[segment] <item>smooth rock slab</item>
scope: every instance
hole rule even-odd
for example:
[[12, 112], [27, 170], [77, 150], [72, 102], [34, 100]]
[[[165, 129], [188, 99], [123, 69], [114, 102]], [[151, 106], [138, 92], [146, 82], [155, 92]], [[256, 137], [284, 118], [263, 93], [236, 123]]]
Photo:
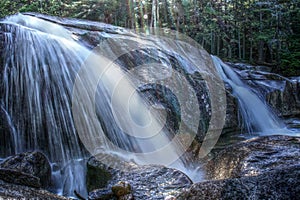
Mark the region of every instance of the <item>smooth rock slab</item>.
[[235, 200], [246, 199], [257, 200], [261, 199], [284, 200], [294, 200], [299, 199], [300, 189], [300, 165], [296, 165], [298, 166], [288, 167], [284, 169], [279, 169], [264, 173], [260, 175], [256, 176], [246, 177], [231, 179], [208, 181], [200, 183], [195, 184], [189, 189], [185, 191], [177, 197], [177, 200], [226, 200]]
[[207, 173], [207, 179], [218, 179], [237, 178], [245, 176], [256, 176], [273, 170], [286, 168], [300, 163], [300, 137], [280, 136], [265, 136], [244, 141], [234, 145], [227, 147], [217, 154], [217, 156], [208, 162], [205, 166]]
[[[108, 194], [112, 193], [111, 187], [120, 181], [128, 182], [131, 186], [131, 188], [134, 199], [142, 199], [140, 200], [149, 199], [163, 199], [169, 195], [176, 195], [180, 193], [183, 189], [191, 186], [192, 182], [185, 174], [175, 169], [169, 168], [163, 166], [157, 165], [137, 165], [131, 162], [126, 162], [119, 159], [115, 156], [105, 155], [107, 159], [111, 159], [112, 164], [113, 165], [109, 166], [91, 156], [88, 162], [88, 169], [89, 169], [89, 165], [93, 165], [93, 168], [99, 170], [99, 174], [102, 174], [104, 170], [111, 177], [107, 182], [106, 186], [93, 191], [89, 195], [90, 199], [105, 199], [104, 196], [109, 196]], [[88, 173], [87, 179], [91, 182], [93, 181], [93, 177], [89, 177], [89, 170]], [[118, 166], [118, 169], [114, 168], [114, 166]], [[93, 173], [93, 174], [95, 178], [95, 174]]]

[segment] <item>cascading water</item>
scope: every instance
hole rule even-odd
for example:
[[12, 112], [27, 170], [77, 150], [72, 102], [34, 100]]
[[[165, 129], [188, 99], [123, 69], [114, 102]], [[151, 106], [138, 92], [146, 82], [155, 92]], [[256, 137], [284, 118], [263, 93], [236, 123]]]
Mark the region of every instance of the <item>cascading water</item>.
[[[46, 153], [52, 163], [53, 176], [53, 191], [68, 196], [73, 196], [74, 189], [83, 196], [87, 196], [85, 185], [85, 164], [84, 159], [90, 155], [86, 149], [92, 154], [105, 151], [119, 154], [128, 159], [132, 158], [139, 164], [169, 164], [189, 173], [185, 166], [191, 161], [183, 156], [184, 148], [181, 149], [180, 139], [173, 139], [171, 143], [169, 132], [164, 126], [164, 117], [149, 108], [149, 106], [139, 94], [135, 92], [135, 87], [119, 67], [108, 59], [92, 53], [73, 39], [72, 34], [62, 26], [34, 17], [19, 14], [8, 18], [1, 22], [4, 29], [5, 38], [4, 61], [4, 70], [2, 76], [3, 95], [2, 100], [3, 109], [14, 127], [13, 146], [15, 153], [36, 150]], [[224, 123], [217, 123], [218, 116], [212, 118], [215, 129], [221, 129]], [[215, 143], [207, 139], [208, 144], [202, 152], [204, 156]], [[211, 62], [195, 56], [190, 59], [202, 64]], [[199, 123], [199, 119], [187, 115], [187, 123]], [[214, 92], [214, 84], [210, 84], [212, 95], [220, 97], [224, 92]], [[212, 102], [212, 110], [216, 113], [223, 113], [215, 111], [222, 108]], [[190, 109], [195, 113], [199, 112], [198, 108], [192, 107], [198, 103], [191, 103]], [[210, 71], [204, 73], [208, 80], [211, 76]], [[168, 44], [161, 49], [167, 49], [172, 47]], [[199, 172], [193, 180], [199, 180]], [[197, 126], [190, 128], [197, 132]], [[92, 112], [95, 108], [97, 116]], [[185, 94], [181, 98], [188, 98]], [[107, 136], [114, 144], [107, 140]], [[191, 65], [184, 63], [188, 68]], [[185, 82], [181, 79], [180, 85]], [[86, 145], [85, 140], [91, 143]], [[124, 133], [130, 132], [130, 136]]]
[[282, 134], [288, 132], [284, 125], [272, 111], [265, 101], [261, 98], [244, 83], [234, 71], [234, 70], [230, 68], [227, 64], [223, 63], [218, 57], [212, 55], [212, 58], [216, 67], [225, 83], [229, 84], [233, 91], [233, 95], [238, 99], [239, 106], [239, 110], [241, 114], [246, 130], [250, 133], [258, 132], [262, 135], [269, 134], [277, 134], [275, 133]]
[[[249, 132], [259, 132], [265, 134], [278, 131], [283, 134], [284, 126], [270, 110], [264, 101], [244, 83], [232, 69], [215, 56], [212, 57], [216, 70], [205, 67], [211, 65], [211, 61], [205, 57], [206, 53], [191, 47], [183, 48], [184, 44], [174, 43], [167, 40], [158, 40], [154, 37], [146, 40], [140, 41], [133, 36], [130, 41], [131, 50], [142, 46], [154, 48], [155, 65], [139, 68], [130, 73], [126, 73], [113, 62], [119, 55], [114, 52], [120, 48], [120, 43], [113, 49], [114, 44], [125, 40], [120, 36], [121, 40], [117, 40], [111, 43], [107, 41], [107, 48], [97, 49], [103, 53], [97, 54], [87, 49], [78, 43], [71, 32], [57, 24], [34, 17], [19, 14], [8, 18], [1, 22], [5, 37], [4, 64], [0, 87], [4, 92], [1, 96], [0, 111], [4, 116], [10, 127], [10, 136], [5, 148], [10, 148], [2, 157], [17, 153], [35, 150], [39, 150], [46, 153], [52, 163], [53, 191], [66, 196], [73, 196], [74, 189], [83, 196], [87, 196], [85, 184], [85, 158], [100, 152], [112, 153], [128, 160], [132, 159], [139, 164], [168, 164], [185, 172], [195, 181], [201, 180], [201, 175], [197, 169], [190, 169], [186, 167], [193, 161], [183, 155], [185, 148], [181, 146], [180, 139], [172, 139], [168, 128], [164, 127], [165, 119], [163, 115], [155, 110], [160, 110], [158, 105], [152, 106], [138, 93], [135, 85], [136, 77], [140, 76], [147, 80], [168, 78], [177, 73], [171, 67], [176, 61], [188, 76], [199, 72], [208, 85], [211, 110], [208, 109], [209, 105], [203, 107], [212, 114], [210, 124], [213, 130], [208, 130], [209, 137], [205, 137], [199, 154], [206, 155], [215, 144], [219, 135], [216, 130], [221, 130], [224, 124], [226, 104], [222, 82], [215, 74], [217, 69], [223, 80], [231, 86], [238, 100], [245, 125]], [[191, 88], [185, 86], [190, 83], [179, 75], [174, 77], [179, 82], [175, 86], [168, 82], [167, 86], [180, 88], [175, 95], [179, 100], [183, 122], [190, 129], [179, 128], [179, 133], [192, 132], [198, 133], [199, 118], [189, 113], [199, 114], [198, 101], [193, 103], [193, 92], [187, 93], [182, 92]], [[167, 49], [166, 55], [159, 49]], [[182, 51], [176, 52], [176, 48]], [[171, 57], [175, 57], [175, 62]]]
[[[4, 88], [3, 105], [15, 127], [14, 142], [15, 153], [35, 150], [39, 150], [47, 154], [53, 165], [54, 174], [53, 187], [56, 192], [69, 196], [73, 195], [73, 189], [87, 195], [84, 185], [85, 179], [85, 172], [84, 165], [80, 164], [80, 160], [86, 156], [79, 141], [72, 118], [71, 106], [70, 99], [72, 92], [73, 81], [77, 71], [87, 55], [87, 51], [83, 51], [82, 47], [70, 40], [70, 34], [62, 27], [40, 19], [28, 16], [21, 15], [17, 15], [9, 18], [2, 22], [5, 26], [4, 72], [3, 73], [2, 84]], [[74, 165], [69, 165], [70, 161]], [[74, 181], [77, 184], [73, 186]]]

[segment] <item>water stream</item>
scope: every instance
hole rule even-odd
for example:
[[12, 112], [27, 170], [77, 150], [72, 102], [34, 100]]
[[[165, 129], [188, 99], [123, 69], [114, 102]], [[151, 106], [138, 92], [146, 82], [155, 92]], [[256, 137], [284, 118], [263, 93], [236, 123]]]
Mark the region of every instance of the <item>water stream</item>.
[[261, 96], [258, 91], [253, 91], [248, 85], [244, 83], [234, 70], [217, 57], [216, 56], [212, 56], [215, 65], [225, 83], [227, 83], [231, 87], [233, 91], [233, 95], [238, 99], [239, 109], [240, 114], [241, 112], [243, 126], [244, 126], [247, 132], [251, 134], [256, 133], [260, 135], [277, 134], [291, 133], [285, 126], [285, 124], [276, 116], [272, 110]]
[[[195, 181], [201, 181], [201, 170], [197, 168], [187, 168], [192, 161], [183, 155], [185, 149], [179, 140], [170, 140], [173, 136], [165, 126], [165, 116], [151, 105], [143, 96], [136, 92], [137, 88], [130, 77], [116, 63], [112, 63], [110, 59], [92, 52], [80, 44], [71, 32], [57, 24], [34, 17], [19, 14], [7, 18], [1, 22], [5, 35], [4, 66], [1, 83], [4, 91], [0, 108], [6, 117], [12, 130], [12, 148], [14, 153], [18, 153], [35, 150], [40, 150], [47, 155], [52, 164], [52, 191], [67, 196], [74, 196], [74, 190], [87, 197], [85, 185], [86, 159], [92, 154], [102, 151], [118, 154], [125, 159], [132, 160], [139, 164], [165, 164], [184, 171]], [[244, 84], [233, 70], [216, 57], [212, 56], [213, 61], [223, 80], [232, 87], [234, 94], [238, 98], [241, 112], [248, 131], [253, 132], [267, 133], [284, 130], [284, 124], [273, 114], [264, 101], [259, 98], [257, 94]], [[189, 74], [202, 70], [191, 65], [199, 62], [204, 65], [211, 62], [201, 58], [191, 52], [186, 55], [191, 57], [188, 62], [178, 56], [177, 60]], [[212, 116], [211, 123], [215, 124], [215, 129], [223, 128], [224, 109], [211, 101], [212, 113], [219, 113], [215, 118], [223, 119], [220, 123]], [[194, 103], [190, 100], [191, 96], [181, 94], [183, 101], [190, 104], [188, 109], [195, 114], [201, 113], [198, 107], [193, 107]], [[214, 96], [222, 103], [219, 97], [225, 94], [224, 91], [215, 92], [212, 85], [222, 86], [215, 78], [208, 86]], [[168, 74], [171, 61], [166, 56], [162, 56], [164, 61], [159, 64], [163, 69], [159, 75]], [[187, 114], [186, 125], [196, 122], [198, 126], [191, 125], [190, 129], [198, 130], [199, 119]], [[167, 44], [159, 43], [158, 47], [167, 49], [171, 47]], [[203, 70], [202, 75], [212, 77], [211, 72]], [[215, 140], [205, 151], [209, 151]], [[180, 84], [184, 85], [184, 80], [180, 79]], [[5, 157], [10, 155], [0, 155]]]
[[[100, 150], [110, 152], [118, 153], [127, 158], [133, 158], [137, 164], [170, 164], [174, 167], [185, 171], [185, 164], [189, 160], [183, 156], [178, 158], [185, 152], [177, 142], [170, 142], [169, 130], [163, 127], [164, 117], [156, 113], [136, 91], [134, 86], [117, 64], [111, 64], [109, 59], [95, 54], [78, 43], [73, 37], [72, 33], [61, 26], [35, 17], [19, 14], [10, 17], [1, 22], [5, 30], [4, 69], [2, 81], [4, 87], [3, 106], [10, 120], [14, 125], [14, 143], [15, 153], [37, 150], [44, 152], [52, 162], [52, 191], [67, 196], [74, 196], [73, 191], [75, 190], [84, 196], [88, 196], [85, 186], [85, 158], [96, 153]], [[96, 113], [92, 113], [95, 107]], [[85, 143], [87, 139], [89, 143]]]

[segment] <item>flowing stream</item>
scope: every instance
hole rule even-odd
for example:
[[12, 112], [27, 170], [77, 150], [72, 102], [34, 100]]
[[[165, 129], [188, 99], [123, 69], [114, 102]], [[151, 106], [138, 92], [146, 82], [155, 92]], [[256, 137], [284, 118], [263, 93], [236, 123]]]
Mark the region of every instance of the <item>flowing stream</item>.
[[261, 135], [290, 133], [290, 131], [286, 129], [285, 124], [274, 114], [272, 110], [267, 104], [263, 98], [261, 98], [257, 91], [253, 91], [248, 85], [244, 83], [233, 69], [223, 62], [216, 56], [212, 56], [212, 58], [216, 67], [225, 83], [227, 83], [231, 87], [233, 91], [233, 95], [238, 99], [239, 107], [239, 111], [242, 116], [242, 120], [247, 132], [251, 134], [252, 133], [258, 133]]
[[[170, 165], [183, 171], [190, 172], [184, 167], [189, 160], [183, 156], [184, 150], [181, 146], [179, 140], [170, 140], [170, 132], [163, 126], [165, 118], [154, 110], [149, 108], [149, 104], [136, 92], [133, 85], [117, 64], [111, 64], [109, 59], [95, 54], [78, 43], [71, 32], [59, 25], [31, 16], [19, 14], [6, 18], [2, 23], [5, 30], [4, 69], [2, 80], [4, 89], [3, 108], [10, 122], [14, 124], [13, 142], [10, 148], [16, 153], [37, 150], [44, 152], [52, 163], [52, 191], [67, 196], [74, 196], [74, 189], [82, 195], [87, 196], [85, 185], [85, 174], [86, 168], [85, 159], [94, 154], [105, 151], [121, 155], [127, 159], [134, 159], [137, 164], [159, 164]], [[96, 111], [95, 117], [93, 111], [94, 107]], [[199, 180], [198, 176], [193, 180]], [[109, 140], [106, 139], [109, 133]]]
[[[107, 57], [96, 54], [80, 44], [71, 32], [59, 25], [36, 17], [19, 14], [7, 18], [1, 22], [5, 34], [4, 67], [1, 82], [4, 92], [1, 97], [0, 107], [11, 127], [11, 133], [9, 147], [12, 153], [18, 153], [35, 150], [40, 150], [47, 155], [52, 164], [52, 191], [67, 196], [74, 196], [74, 190], [87, 197], [85, 182], [86, 160], [89, 156], [102, 152], [118, 154], [125, 159], [132, 159], [139, 164], [161, 164], [168, 165], [181, 170], [188, 174], [195, 182], [201, 180], [201, 171], [192, 167], [188, 167], [192, 161], [184, 155], [185, 148], [177, 137], [173, 140], [169, 129], [164, 126], [166, 118], [156, 104], [156, 109], [142, 96], [137, 91], [133, 79], [116, 64], [111, 61], [107, 52]], [[243, 119], [249, 131], [266, 133], [274, 131], [283, 130], [284, 126], [257, 95], [239, 79], [233, 70], [216, 57], [212, 56], [216, 69], [220, 74], [223, 80], [232, 87], [234, 94], [238, 98]], [[194, 63], [212, 63], [210, 59], [206, 60], [192, 51], [183, 53], [192, 58], [187, 62], [177, 56], [177, 61], [181, 63], [188, 74], [200, 71], [207, 80], [211, 99], [217, 99], [221, 106], [211, 100], [211, 111], [204, 106], [208, 111], [213, 113], [210, 124], [214, 124], [213, 128], [219, 130], [223, 127], [225, 114], [222, 98], [226, 92], [216, 90], [213, 85], [223, 86], [216, 78], [208, 79], [214, 76], [211, 71], [193, 67]], [[191, 91], [189, 95], [177, 93], [177, 98], [189, 106], [185, 109], [191, 111], [194, 115], [185, 114], [184, 109], [181, 116], [187, 116], [183, 123], [193, 132], [198, 132], [199, 118], [193, 116], [200, 113], [197, 103], [190, 100], [198, 97]], [[161, 69], [160, 76], [171, 76], [169, 67], [171, 61], [162, 55]], [[217, 141], [204, 140], [205, 148], [202, 152], [205, 156]], [[168, 44], [158, 43], [159, 47], [167, 49], [173, 47]], [[182, 89], [188, 91], [182, 85], [189, 84], [182, 79], [178, 79]], [[180, 132], [186, 132], [184, 128], [180, 127]]]

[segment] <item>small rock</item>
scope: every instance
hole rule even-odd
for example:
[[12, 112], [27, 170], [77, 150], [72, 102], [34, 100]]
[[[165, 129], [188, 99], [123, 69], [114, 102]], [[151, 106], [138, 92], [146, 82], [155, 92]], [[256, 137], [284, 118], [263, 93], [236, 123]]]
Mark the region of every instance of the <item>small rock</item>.
[[117, 185], [112, 186], [112, 191], [115, 196], [119, 197], [124, 196], [131, 193], [131, 185], [127, 182], [126, 182], [121, 181], [116, 184]]
[[165, 200], [176, 200], [176, 197], [175, 197], [171, 195], [170, 195], [166, 197], [165, 196]]

